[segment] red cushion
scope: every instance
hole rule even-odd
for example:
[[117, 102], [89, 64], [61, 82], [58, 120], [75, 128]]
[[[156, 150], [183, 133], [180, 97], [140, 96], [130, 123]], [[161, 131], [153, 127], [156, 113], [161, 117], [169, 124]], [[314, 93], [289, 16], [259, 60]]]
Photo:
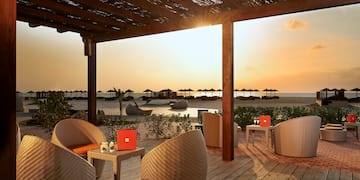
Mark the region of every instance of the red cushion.
[[87, 144], [83, 145], [74, 145], [68, 148], [70, 149], [75, 153], [82, 155], [86, 155], [89, 150], [98, 149], [100, 148], [100, 145], [98, 144]]

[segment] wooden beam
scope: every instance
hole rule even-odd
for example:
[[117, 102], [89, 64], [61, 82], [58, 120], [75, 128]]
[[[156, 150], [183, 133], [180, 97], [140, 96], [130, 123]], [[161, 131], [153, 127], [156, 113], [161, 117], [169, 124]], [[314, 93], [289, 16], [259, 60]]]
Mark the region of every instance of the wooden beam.
[[16, 145], [15, 140], [16, 128], [15, 124], [16, 120], [16, 49], [16, 0], [1, 0], [0, 3], [0, 52], [1, 56], [0, 61], [0, 85], [1, 83], [0, 93], [2, 96], [1, 101], [4, 105], [0, 110], [1, 117], [0, 136], [0, 163], [1, 161], [0, 170], [1, 179], [16, 180]]
[[84, 45], [85, 55], [88, 56], [88, 121], [92, 123], [92, 124], [96, 124], [96, 42], [91, 39], [85, 39], [87, 38], [83, 39], [84, 43]]
[[222, 19], [224, 17], [231, 17], [231, 21], [235, 22], [238, 21], [253, 19], [273, 16], [294, 13], [302, 12], [327, 8], [342, 6], [349, 5], [357, 3], [360, 3], [360, 0], [289, 0], [289, 1], [274, 3], [266, 5], [259, 6], [240, 9], [230, 11], [223, 14], [214, 15], [212, 18], [212, 21], [218, 21], [218, 19]]
[[234, 100], [233, 93], [233, 35], [233, 22], [229, 21], [222, 24], [222, 50], [223, 56], [222, 56], [223, 90], [222, 104], [223, 136], [223, 160], [230, 161], [234, 159], [234, 148], [233, 144], [234, 140], [234, 130], [233, 126], [234, 122], [234, 115], [233, 110], [234, 112], [233, 98]]

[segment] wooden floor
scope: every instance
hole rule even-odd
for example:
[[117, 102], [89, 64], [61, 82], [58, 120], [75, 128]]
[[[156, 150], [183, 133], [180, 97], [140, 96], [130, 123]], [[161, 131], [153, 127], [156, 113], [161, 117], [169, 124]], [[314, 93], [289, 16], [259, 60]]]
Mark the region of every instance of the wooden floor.
[[[252, 143], [247, 147], [243, 137], [240, 141], [237, 148], [234, 149], [235, 155], [234, 161], [222, 161], [221, 148], [208, 148], [208, 169], [207, 180], [215, 180], [250, 179], [272, 179], [276, 180], [283, 179], [301, 179], [306, 180], [310, 179], [323, 180], [360, 180], [360, 168], [358, 167], [360, 162], [360, 142], [355, 139], [351, 135], [346, 142], [332, 143], [333, 142], [319, 141], [318, 156], [314, 158], [290, 158], [274, 154], [271, 149], [265, 147], [264, 134], [259, 134]], [[121, 169], [121, 180], [135, 180], [140, 179], [140, 157], [134, 157], [122, 162]], [[99, 179], [102, 180], [108, 180], [113, 179], [112, 163], [106, 162], [103, 174]], [[147, 144], [142, 143], [140, 147], [145, 147], [146, 152], [150, 150], [160, 143], [159, 141], [152, 141]]]
[[[207, 179], [211, 180], [234, 179], [272, 179], [276, 180], [281, 179], [305, 179], [303, 180], [314, 179], [320, 180], [324, 179], [333, 180], [339, 179], [350, 180], [360, 180], [360, 173], [340, 170], [321, 168], [314, 168], [308, 167], [275, 162], [276, 161], [262, 161], [258, 159], [244, 156], [242, 157], [235, 157], [234, 161], [227, 162], [222, 160], [222, 156], [218, 154], [208, 154], [208, 172]], [[140, 179], [140, 157], [135, 157], [122, 162], [121, 171], [121, 179], [126, 180], [133, 180]], [[100, 180], [108, 180], [113, 179], [112, 172], [112, 165], [110, 162], [106, 162], [104, 170]]]

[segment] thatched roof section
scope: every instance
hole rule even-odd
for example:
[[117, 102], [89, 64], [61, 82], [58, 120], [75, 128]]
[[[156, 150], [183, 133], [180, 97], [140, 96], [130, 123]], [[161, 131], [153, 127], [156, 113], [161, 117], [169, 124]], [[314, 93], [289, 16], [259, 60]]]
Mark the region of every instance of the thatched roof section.
[[30, 26], [35, 27], [41, 25], [55, 28], [60, 32], [70, 31], [80, 33], [82, 37], [94, 40], [98, 42], [146, 35], [193, 28], [203, 25], [207, 25], [220, 24], [225, 21], [237, 21], [290, 13], [336, 6], [351, 4], [360, 2], [359, 0], [17, 0], [17, 19], [29, 23]]

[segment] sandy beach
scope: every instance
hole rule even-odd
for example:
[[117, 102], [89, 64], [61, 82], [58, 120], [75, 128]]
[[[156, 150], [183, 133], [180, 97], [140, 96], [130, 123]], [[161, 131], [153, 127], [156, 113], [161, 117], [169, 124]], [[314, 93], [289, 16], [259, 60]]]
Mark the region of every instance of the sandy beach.
[[[278, 99], [264, 100], [260, 99], [252, 100], [242, 100], [234, 99], [234, 108], [241, 106], [268, 107], [283, 107], [288, 106], [288, 107], [309, 105], [315, 103], [315, 98], [305, 97], [282, 97]], [[197, 111], [200, 109], [206, 109], [212, 112], [217, 111], [221, 111], [222, 103], [221, 99], [211, 101], [197, 100], [189, 100], [189, 107], [185, 110], [178, 110], [174, 111], [169, 108], [169, 106], [141, 106], [144, 108], [157, 109], [153, 112], [163, 113], [167, 113], [180, 114], [189, 114], [191, 119], [193, 123], [197, 123]], [[47, 129], [35, 125], [31, 126], [24, 125], [24, 123], [20, 123], [22, 135], [26, 134], [30, 134], [39, 136], [45, 139], [50, 140], [51, 136], [51, 132]], [[119, 107], [118, 101], [112, 101], [98, 100], [97, 103], [98, 109], [104, 109], [114, 113], [115, 115], [119, 114], [118, 105]], [[34, 108], [36, 106], [32, 104], [31, 105], [31, 101], [24, 101], [25, 112], [17, 112], [17, 122], [25, 121], [31, 119], [31, 113], [28, 112], [30, 108]], [[73, 104], [75, 109], [85, 109], [87, 104], [87, 100], [74, 100], [69, 103]], [[140, 139], [145, 139], [145, 133], [146, 129], [143, 124], [144, 123], [139, 123], [138, 130], [141, 136]], [[142, 116], [124, 116], [128, 120], [134, 120], [142, 122], [146, 119]], [[146, 103], [141, 101], [136, 101], [140, 106]], [[100, 127], [105, 133], [106, 127]], [[124, 108], [129, 102], [124, 102]], [[351, 104], [357, 106], [359, 104]]]

